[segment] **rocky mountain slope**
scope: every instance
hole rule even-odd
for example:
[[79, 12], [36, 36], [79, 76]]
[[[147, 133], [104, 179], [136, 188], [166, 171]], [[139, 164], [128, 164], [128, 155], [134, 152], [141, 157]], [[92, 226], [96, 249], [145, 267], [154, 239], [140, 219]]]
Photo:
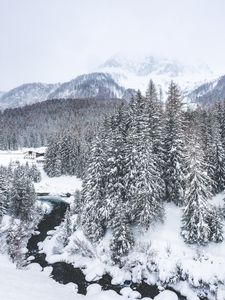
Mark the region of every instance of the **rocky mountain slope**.
[[5, 93], [1, 96], [0, 97], [0, 108], [2, 109], [18, 107], [39, 102], [41, 102], [47, 99], [48, 95], [54, 91], [58, 86], [58, 84], [54, 84], [32, 83], [27, 83], [29, 84], [24, 84]]
[[103, 63], [98, 69], [99, 71], [110, 73], [115, 80], [121, 85], [127, 88], [141, 89], [144, 92], [150, 79], [154, 80], [156, 84], [160, 85], [165, 92], [170, 81], [173, 80], [179, 84], [183, 91], [187, 92], [192, 90], [202, 83], [207, 82], [213, 78], [215, 78], [215, 74], [210, 70], [208, 66], [203, 64], [199, 65], [187, 65], [182, 63], [177, 60], [160, 57], [151, 56], [133, 57], [129, 57], [122, 55], [115, 55]]
[[13, 89], [8, 92], [0, 94], [0, 109], [3, 110], [7, 108], [18, 107], [43, 101], [48, 99], [91, 98], [113, 99], [118, 98], [129, 100], [136, 90], [139, 89], [144, 93], [150, 79], [153, 79], [156, 84], [161, 88], [165, 98], [168, 85], [172, 79], [179, 84], [188, 102], [209, 102], [212, 97], [217, 100], [225, 97], [225, 76], [215, 80], [216, 76], [207, 65], [187, 65], [173, 59], [152, 56], [132, 57], [121, 55], [115, 55], [107, 60], [94, 71], [96, 72], [81, 75], [68, 82], [55, 84], [31, 83], [25, 84]]
[[213, 102], [225, 100], [225, 75], [224, 75], [215, 80], [206, 83], [201, 85], [186, 96], [194, 103], [198, 103], [204, 105], [209, 105]]
[[81, 75], [70, 81], [62, 84], [53, 92], [48, 95], [48, 99], [60, 99], [65, 98], [63, 99], [72, 98], [101, 98], [105, 99], [118, 98], [122, 98], [125, 89], [119, 85], [115, 81], [110, 74], [104, 73], [92, 73], [88, 74]]
[[48, 99], [72, 99], [80, 98], [78, 99], [89, 98], [108, 99], [123, 98], [124, 92], [125, 94], [125, 89], [121, 86], [114, 80], [110, 74], [102, 73], [91, 73], [87, 74], [81, 75], [70, 81], [60, 84], [53, 84], [31, 83], [22, 85], [0, 96], [0, 109], [19, 107], [44, 101]]

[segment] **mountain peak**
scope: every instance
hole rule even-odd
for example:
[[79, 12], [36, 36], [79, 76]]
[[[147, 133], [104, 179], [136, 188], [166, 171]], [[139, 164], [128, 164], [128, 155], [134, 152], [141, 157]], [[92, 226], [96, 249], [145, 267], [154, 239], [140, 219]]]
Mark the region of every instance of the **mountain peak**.
[[167, 86], [169, 81], [173, 79], [184, 89], [188, 88], [192, 84], [198, 82], [204, 82], [205, 79], [210, 80], [215, 76], [208, 66], [204, 64], [192, 65], [185, 64], [174, 58], [167, 58], [156, 55], [131, 55], [117, 54], [106, 60], [103, 64], [99, 66], [98, 70], [102, 72], [107, 72], [112, 74], [113, 78], [119, 82], [119, 83], [127, 88], [139, 88], [143, 91], [145, 89], [149, 80], [151, 79], [160, 84], [163, 88]]

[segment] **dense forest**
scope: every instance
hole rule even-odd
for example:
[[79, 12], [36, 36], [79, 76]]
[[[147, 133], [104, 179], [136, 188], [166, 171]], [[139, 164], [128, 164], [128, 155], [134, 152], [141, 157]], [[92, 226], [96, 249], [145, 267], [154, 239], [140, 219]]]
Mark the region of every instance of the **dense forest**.
[[38, 182], [41, 180], [41, 176], [40, 172], [35, 164], [29, 166], [28, 164], [22, 165], [18, 162], [14, 163], [10, 163], [8, 167], [0, 166], [0, 222], [2, 222], [2, 218], [6, 215], [8, 216], [6, 228], [1, 227], [1, 232], [0, 236], [1, 244], [0, 251], [3, 253], [8, 253], [14, 263], [15, 262], [19, 268], [24, 265], [26, 256], [26, 247], [29, 239], [33, 233], [44, 213], [40, 206], [37, 202], [37, 198], [34, 187], [33, 182]]
[[[225, 105], [222, 101], [210, 107], [193, 109], [184, 107], [179, 87], [172, 81], [169, 87], [167, 100], [164, 105], [161, 101], [154, 83], [150, 81], [146, 94], [142, 95], [140, 91], [133, 97], [129, 104], [116, 102], [112, 104], [96, 101], [92, 106], [89, 101], [56, 100], [56, 107], [52, 101], [21, 109], [8, 111], [2, 114], [2, 118], [13, 113], [14, 117], [14, 122], [18, 121], [18, 129], [25, 123], [25, 114], [28, 119], [30, 115], [38, 117], [33, 122], [38, 133], [36, 137], [43, 134], [47, 140], [48, 127], [52, 134], [58, 130], [58, 135], [50, 139], [46, 153], [44, 169], [50, 177], [59, 176], [63, 174], [74, 175], [83, 179], [83, 187], [81, 192], [76, 191], [73, 207], [66, 215], [65, 221], [62, 226], [62, 231], [63, 240], [67, 241], [74, 230], [80, 227], [88, 239], [94, 244], [99, 242], [105, 235], [108, 229], [112, 230], [112, 238], [110, 246], [113, 262], [121, 264], [123, 258], [135, 244], [132, 227], [138, 227], [142, 231], [146, 231], [156, 222], [164, 222], [164, 207], [166, 202], [172, 202], [183, 209], [180, 232], [185, 242], [191, 244], [206, 245], [209, 241], [218, 242], [223, 241], [222, 221], [224, 209], [214, 207], [210, 202], [212, 196], [224, 190], [225, 186]], [[6, 178], [16, 178], [8, 180], [9, 188], [8, 202], [12, 203], [13, 195], [12, 190], [17, 189], [17, 180], [30, 180], [29, 176], [35, 180], [39, 180], [39, 175], [30, 175], [29, 167], [23, 176], [18, 176], [18, 170], [14, 170], [13, 176], [6, 176]], [[5, 209], [4, 183], [1, 188], [1, 215], [8, 213], [13, 216], [15, 207], [19, 215], [22, 210], [22, 206], [17, 207], [15, 202], [10, 209]], [[48, 122], [44, 123], [45, 111], [40, 112], [42, 106], [46, 107], [46, 116], [51, 111]], [[70, 219], [74, 219], [73, 215], [76, 215], [76, 225], [71, 227]], [[26, 127], [22, 133], [26, 134], [31, 128]], [[33, 207], [34, 201], [26, 208]], [[22, 203], [22, 198], [18, 198], [18, 203]], [[37, 125], [43, 126], [43, 132]], [[1, 171], [7, 173], [7, 169]], [[62, 111], [58, 109], [64, 107]]]
[[[102, 239], [108, 229], [113, 229], [113, 238], [111, 242], [112, 257], [115, 262], [120, 262], [122, 257], [132, 248], [135, 242], [132, 232], [132, 227], [137, 226], [142, 230], [146, 230], [157, 221], [164, 221], [164, 204], [170, 201], [183, 208], [181, 235], [186, 243], [204, 245], [211, 241], [220, 243], [223, 239], [222, 223], [223, 209], [215, 208], [210, 202], [211, 197], [225, 189], [225, 106], [223, 102], [214, 105], [208, 108], [186, 109], [182, 103], [181, 91], [175, 83], [171, 82], [168, 91], [168, 97], [165, 105], [160, 101], [154, 84], [151, 80], [145, 97], [139, 91], [128, 105], [122, 105], [110, 116], [106, 117], [99, 130], [96, 138], [90, 143], [86, 158], [88, 162], [82, 171], [83, 181], [83, 188], [80, 195], [76, 194], [75, 202], [79, 208], [76, 212], [78, 216], [78, 224], [90, 241], [97, 243]], [[60, 146], [50, 143], [46, 156], [45, 169], [50, 176], [57, 176], [70, 173], [73, 165], [73, 174], [80, 175], [79, 164], [74, 163], [75, 159], [65, 155], [67, 147], [71, 150], [71, 140], [62, 137], [58, 142]], [[74, 156], [77, 150], [75, 145]], [[55, 148], [59, 151], [51, 151]]]
[[105, 115], [111, 113], [120, 102], [122, 101], [117, 99], [110, 99], [110, 101], [99, 99], [58, 99], [54, 100], [49, 100], [20, 108], [7, 109], [0, 113], [0, 150], [15, 150], [21, 147], [35, 147], [46, 146], [51, 138], [55, 136], [61, 131], [70, 127], [73, 127], [73, 131], [76, 131], [78, 135], [88, 134], [89, 131], [94, 132]]

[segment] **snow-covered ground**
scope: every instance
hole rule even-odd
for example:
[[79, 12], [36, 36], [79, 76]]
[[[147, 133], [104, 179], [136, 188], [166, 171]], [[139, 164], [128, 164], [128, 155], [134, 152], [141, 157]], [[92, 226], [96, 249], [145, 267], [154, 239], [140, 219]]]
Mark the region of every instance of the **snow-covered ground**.
[[[0, 300], [60, 300], [64, 299], [69, 300], [124, 300], [129, 297], [119, 295], [113, 291], [101, 291], [100, 286], [96, 285], [89, 286], [87, 293], [87, 296], [77, 294], [77, 288], [75, 284], [70, 283], [66, 285], [59, 284], [49, 277], [52, 269], [51, 267], [46, 267], [43, 272], [38, 264], [32, 264], [25, 270], [19, 270], [4, 256], [0, 254]], [[163, 298], [157, 298], [155, 299], [177, 300], [176, 296], [172, 292], [169, 297]]]
[[[190, 300], [198, 300], [197, 293], [206, 286], [209, 290], [217, 292], [217, 299], [214, 294], [209, 300], [225, 300], [225, 241], [218, 244], [212, 243], [203, 247], [185, 244], [180, 234], [181, 209], [172, 204], [166, 204], [165, 211], [165, 222], [156, 224], [145, 233], [140, 233], [137, 229], [133, 228], [136, 244], [126, 260], [124, 269], [120, 269], [111, 262], [109, 245], [111, 237], [110, 230], [101, 242], [95, 248], [88, 242], [79, 228], [71, 237], [68, 245], [61, 254], [55, 252], [57, 230], [52, 232], [46, 240], [39, 245], [42, 251], [46, 253], [48, 262], [56, 262], [62, 260], [73, 263], [75, 266], [84, 268], [87, 281], [97, 280], [105, 273], [109, 273], [112, 277], [112, 284], [118, 284], [131, 279], [138, 283], [144, 276], [149, 284], [169, 285], [178, 290]], [[121, 291], [121, 296], [112, 291], [103, 292], [98, 285], [93, 285], [88, 288], [88, 296], [76, 295], [76, 285], [61, 285], [49, 278], [50, 268], [47, 268], [44, 272], [40, 272], [40, 268], [36, 265], [30, 266], [28, 270], [17, 270], [13, 264], [1, 255], [0, 260], [0, 300], [33, 300], [40, 299], [44, 300], [73, 299], [116, 300], [139, 297], [138, 295], [127, 289]], [[37, 192], [47, 192], [53, 195], [60, 195], [68, 192], [72, 194], [81, 187], [81, 181], [73, 176], [63, 176], [56, 178], [50, 178], [44, 173], [40, 164], [38, 164], [43, 176], [40, 183], [34, 184]], [[7, 165], [10, 161], [31, 162], [35, 161], [24, 159], [24, 150], [10, 152], [0, 151], [0, 164]], [[93, 253], [88, 258], [82, 254], [82, 250], [76, 251], [77, 242], [81, 242]], [[176, 294], [165, 291], [155, 300], [176, 300]], [[222, 193], [213, 198], [213, 205], [223, 206], [225, 194]], [[185, 281], [178, 280], [180, 275]]]
[[[164, 223], [158, 223], [146, 232], [142, 233], [134, 227], [133, 230], [135, 237], [136, 245], [127, 258], [125, 263], [125, 267], [121, 269], [113, 264], [110, 257], [110, 246], [111, 232], [109, 231], [100, 243], [95, 247], [88, 242], [79, 228], [70, 238], [69, 244], [64, 249], [61, 254], [56, 250], [57, 246], [57, 237], [58, 231], [52, 232], [46, 240], [40, 244], [40, 250], [47, 254], [47, 260], [52, 263], [62, 260], [72, 263], [77, 267], [83, 268], [87, 281], [94, 281], [99, 279], [103, 274], [108, 273], [112, 276], [112, 284], [122, 284], [127, 280], [131, 280], [134, 282], [139, 282], [146, 277], [149, 284], [157, 284], [163, 286], [170, 286], [179, 291], [190, 300], [198, 300], [197, 294], [205, 290], [217, 293], [217, 300], [225, 300], [225, 241], [221, 243], [211, 243], [206, 246], [189, 245], [185, 244], [180, 234], [181, 220], [182, 210], [173, 204], [165, 204], [165, 219]], [[222, 193], [213, 199], [214, 205], [222, 205], [225, 195]], [[77, 243], [84, 246], [84, 252], [81, 249], [77, 250]], [[209, 299], [215, 300], [215, 294], [212, 294]], [[84, 253], [88, 249], [89, 253], [88, 258]]]
[[[75, 190], [81, 188], [81, 180], [73, 176], [64, 176], [49, 178], [43, 170], [42, 164], [37, 163], [36, 159], [26, 159], [25, 156], [26, 151], [33, 149], [24, 148], [16, 151], [0, 151], [0, 165], [7, 166], [11, 162], [15, 162], [17, 161], [24, 165], [27, 161], [30, 164], [36, 163], [41, 172], [41, 182], [35, 184], [35, 189], [37, 193], [48, 193], [51, 195], [62, 195], [67, 193], [74, 194]], [[46, 148], [44, 147], [35, 149], [34, 150], [38, 152], [44, 152]]]

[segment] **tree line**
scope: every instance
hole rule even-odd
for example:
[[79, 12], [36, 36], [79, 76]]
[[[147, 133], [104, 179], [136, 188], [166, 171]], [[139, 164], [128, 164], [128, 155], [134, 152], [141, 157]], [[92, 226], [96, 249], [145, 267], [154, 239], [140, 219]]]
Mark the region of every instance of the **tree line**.
[[187, 243], [205, 244], [210, 241], [219, 242], [223, 240], [222, 221], [223, 210], [213, 206], [210, 200], [212, 196], [224, 190], [225, 186], [225, 107], [224, 103], [217, 103], [210, 108], [185, 109], [182, 103], [181, 91], [177, 85], [172, 81], [169, 87], [167, 100], [164, 106], [160, 100], [155, 85], [150, 81], [145, 97], [139, 91], [128, 105], [121, 105], [113, 115], [105, 119], [99, 131], [88, 152], [88, 161], [83, 178], [83, 188], [80, 196], [78, 214], [79, 225], [90, 240], [94, 243], [98, 242], [105, 234], [107, 229], [112, 229], [113, 235], [111, 242], [112, 258], [117, 262], [131, 249], [135, 242], [132, 231], [132, 226], [136, 225], [142, 230], [146, 230], [155, 222], [164, 220], [164, 203], [171, 202], [183, 209], [181, 235]]
[[68, 128], [72, 127], [72, 129], [78, 136], [83, 134], [88, 131], [95, 132], [105, 115], [115, 110], [115, 109], [123, 100], [111, 99], [109, 101], [101, 99], [53, 99], [19, 108], [7, 109], [0, 113], [0, 150], [16, 150], [22, 147], [37, 147], [46, 146], [53, 137], [57, 136], [59, 132]]
[[28, 164], [22, 166], [18, 161], [14, 164], [10, 163], [8, 167], [0, 166], [0, 223], [1, 225], [0, 230], [1, 252], [6, 253], [11, 257], [12, 261], [16, 263], [19, 268], [25, 263], [26, 246], [29, 239], [33, 233], [37, 225], [43, 214], [43, 212], [37, 204], [37, 199], [34, 187], [33, 182], [39, 182], [41, 179], [41, 175], [36, 165], [29, 166]]

